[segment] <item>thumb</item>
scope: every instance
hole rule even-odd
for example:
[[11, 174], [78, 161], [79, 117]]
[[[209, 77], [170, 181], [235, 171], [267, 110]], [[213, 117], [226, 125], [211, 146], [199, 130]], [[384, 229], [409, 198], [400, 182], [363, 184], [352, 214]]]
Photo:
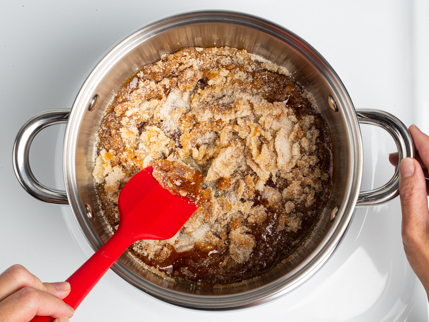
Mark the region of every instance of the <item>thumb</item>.
[[414, 240], [418, 240], [428, 233], [429, 214], [428, 207], [428, 202], [426, 192], [426, 183], [422, 169], [419, 163], [415, 160], [411, 158], [406, 158], [401, 161], [399, 169], [399, 183], [400, 197], [402, 212], [402, 233], [405, 244]]

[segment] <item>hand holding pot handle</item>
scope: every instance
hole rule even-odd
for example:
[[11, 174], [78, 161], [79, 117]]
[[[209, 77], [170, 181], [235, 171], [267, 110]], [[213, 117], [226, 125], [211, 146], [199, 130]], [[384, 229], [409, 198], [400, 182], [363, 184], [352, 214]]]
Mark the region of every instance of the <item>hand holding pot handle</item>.
[[[429, 182], [425, 180], [424, 170], [429, 169], [429, 136], [423, 133], [413, 124], [409, 129], [415, 144], [416, 152], [416, 159], [410, 158], [406, 158], [401, 161], [399, 168], [399, 185], [402, 214], [402, 236], [404, 248], [407, 258], [412, 268], [422, 283], [429, 297], [429, 212], [428, 208]], [[396, 166], [398, 161], [396, 155], [391, 155], [389, 159]]]

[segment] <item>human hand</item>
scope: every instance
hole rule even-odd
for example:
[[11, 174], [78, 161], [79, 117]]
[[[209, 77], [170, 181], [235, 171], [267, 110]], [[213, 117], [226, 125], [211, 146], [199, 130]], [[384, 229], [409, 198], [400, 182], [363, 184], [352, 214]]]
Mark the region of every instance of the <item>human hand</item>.
[[[429, 182], [425, 180], [424, 170], [426, 174], [429, 167], [429, 137], [418, 129], [414, 124], [408, 129], [414, 141], [416, 152], [415, 159], [410, 158], [406, 158], [401, 161], [399, 168], [399, 187], [402, 212], [402, 236], [405, 253], [412, 268], [423, 285], [429, 298], [429, 212], [428, 208]], [[398, 161], [398, 154], [393, 154], [388, 158], [392, 164], [397, 165]]]
[[72, 308], [62, 301], [70, 292], [70, 284], [66, 282], [54, 283], [42, 283], [37, 277], [30, 273], [27, 269], [20, 265], [14, 265], [3, 272], [0, 276], [0, 322], [28, 322], [36, 316], [49, 316], [56, 319], [55, 322], [63, 322], [68, 321], [68, 317], [73, 316], [74, 312]]

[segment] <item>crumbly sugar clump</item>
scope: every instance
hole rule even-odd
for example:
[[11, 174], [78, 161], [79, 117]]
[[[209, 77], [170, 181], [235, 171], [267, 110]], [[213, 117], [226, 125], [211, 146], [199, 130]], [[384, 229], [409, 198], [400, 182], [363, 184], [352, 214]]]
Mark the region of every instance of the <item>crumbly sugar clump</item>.
[[154, 165], [154, 175], [163, 186], [174, 193], [189, 197], [200, 207], [172, 239], [162, 241], [146, 240], [137, 242], [130, 248], [141, 260], [169, 276], [210, 284], [230, 283], [257, 276], [285, 258], [299, 245], [317, 219], [331, 192], [332, 148], [329, 133], [323, 120], [314, 110], [305, 91], [293, 80], [286, 69], [245, 51], [232, 48], [188, 48], [167, 56], [155, 63], [145, 66], [120, 90], [100, 127], [98, 152], [93, 173], [110, 224], [115, 228], [118, 224], [117, 202], [120, 190], [133, 175], [149, 165]]

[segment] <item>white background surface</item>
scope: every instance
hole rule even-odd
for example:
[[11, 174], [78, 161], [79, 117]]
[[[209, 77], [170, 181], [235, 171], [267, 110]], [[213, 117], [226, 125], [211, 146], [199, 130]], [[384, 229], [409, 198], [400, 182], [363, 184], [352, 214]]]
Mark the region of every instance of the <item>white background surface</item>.
[[[34, 199], [22, 189], [13, 175], [11, 150], [16, 133], [29, 118], [45, 110], [69, 108], [88, 74], [101, 58], [122, 39], [147, 24], [173, 14], [200, 9], [225, 9], [246, 12], [275, 22], [298, 34], [316, 48], [336, 70], [348, 90], [356, 108], [376, 108], [391, 112], [408, 125], [415, 123], [428, 133], [429, 129], [429, 42], [429, 5], [427, 1], [224, 1], [110, 1], [14, 1], [1, 0], [0, 5], [0, 180], [0, 272], [15, 263], [21, 263], [44, 281], [64, 280], [90, 256], [92, 251], [80, 233], [68, 206], [49, 205]], [[400, 238], [400, 207], [397, 199], [382, 206], [358, 209], [348, 232], [339, 248], [325, 266], [311, 279], [296, 290], [273, 302], [249, 309], [227, 312], [203, 312], [179, 308], [159, 301], [132, 287], [110, 271], [77, 310], [73, 321], [216, 321], [262, 321], [427, 321], [427, 300], [422, 288], [405, 259]], [[36, 139], [31, 154], [31, 162], [36, 175], [45, 185], [61, 187], [61, 153], [63, 126], [44, 130]], [[375, 187], [386, 182], [394, 171], [387, 161], [387, 154], [394, 151], [393, 141], [382, 131], [368, 126], [362, 126], [365, 149], [365, 164], [363, 188]]]

